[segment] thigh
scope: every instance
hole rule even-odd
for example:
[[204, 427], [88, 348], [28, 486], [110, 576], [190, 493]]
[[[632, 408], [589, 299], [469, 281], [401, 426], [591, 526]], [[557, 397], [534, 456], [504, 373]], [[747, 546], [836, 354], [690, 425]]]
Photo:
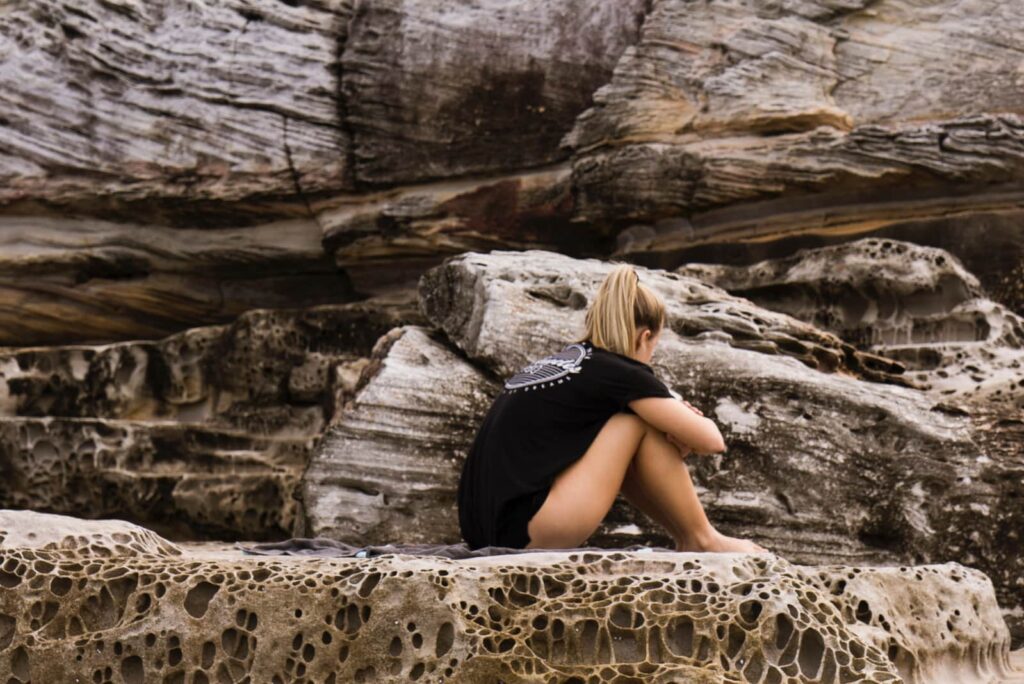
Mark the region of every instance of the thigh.
[[646, 422], [634, 414], [616, 413], [606, 422], [584, 455], [565, 469], [555, 478], [547, 498], [528, 524], [528, 531], [531, 541], [529, 548], [571, 548], [577, 546], [590, 536], [606, 515], [619, 491], [628, 466], [634, 456], [647, 428]]

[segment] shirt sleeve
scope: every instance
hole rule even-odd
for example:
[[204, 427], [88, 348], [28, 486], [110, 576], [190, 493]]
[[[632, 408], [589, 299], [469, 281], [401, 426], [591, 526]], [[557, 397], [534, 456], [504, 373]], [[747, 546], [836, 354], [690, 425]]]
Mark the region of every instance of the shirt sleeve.
[[654, 373], [649, 367], [635, 366], [617, 366], [615, 371], [608, 374], [603, 383], [605, 390], [613, 400], [619, 412], [635, 413], [627, 404], [633, 400], [652, 397], [673, 398], [673, 393]]

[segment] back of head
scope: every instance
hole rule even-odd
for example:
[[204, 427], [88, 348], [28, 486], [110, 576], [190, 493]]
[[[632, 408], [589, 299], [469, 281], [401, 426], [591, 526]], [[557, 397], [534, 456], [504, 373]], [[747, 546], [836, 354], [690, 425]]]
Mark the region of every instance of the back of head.
[[586, 314], [586, 333], [579, 341], [588, 339], [596, 346], [630, 357], [635, 350], [634, 345], [638, 329], [648, 327], [654, 335], [663, 327], [666, 317], [664, 304], [659, 295], [640, 283], [638, 275], [630, 264], [620, 264], [615, 266], [602, 283]]

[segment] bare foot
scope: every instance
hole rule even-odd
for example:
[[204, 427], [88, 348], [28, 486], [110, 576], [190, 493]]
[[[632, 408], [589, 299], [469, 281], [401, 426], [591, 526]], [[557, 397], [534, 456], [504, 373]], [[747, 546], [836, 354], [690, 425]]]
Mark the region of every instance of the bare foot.
[[719, 552], [755, 554], [760, 553], [772, 553], [752, 541], [724, 535], [715, 530], [708, 539], [696, 544], [677, 544], [677, 551]]

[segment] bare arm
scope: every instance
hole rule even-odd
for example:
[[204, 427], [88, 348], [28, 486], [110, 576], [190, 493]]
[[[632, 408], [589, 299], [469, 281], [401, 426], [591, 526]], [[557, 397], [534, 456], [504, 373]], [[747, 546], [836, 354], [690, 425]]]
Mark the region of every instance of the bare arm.
[[697, 454], [711, 454], [723, 452], [726, 448], [724, 440], [716, 424], [711, 420], [700, 415], [681, 401], [674, 398], [649, 397], [629, 402], [629, 406], [637, 415], [656, 428], [665, 432], [679, 442], [688, 446]]

